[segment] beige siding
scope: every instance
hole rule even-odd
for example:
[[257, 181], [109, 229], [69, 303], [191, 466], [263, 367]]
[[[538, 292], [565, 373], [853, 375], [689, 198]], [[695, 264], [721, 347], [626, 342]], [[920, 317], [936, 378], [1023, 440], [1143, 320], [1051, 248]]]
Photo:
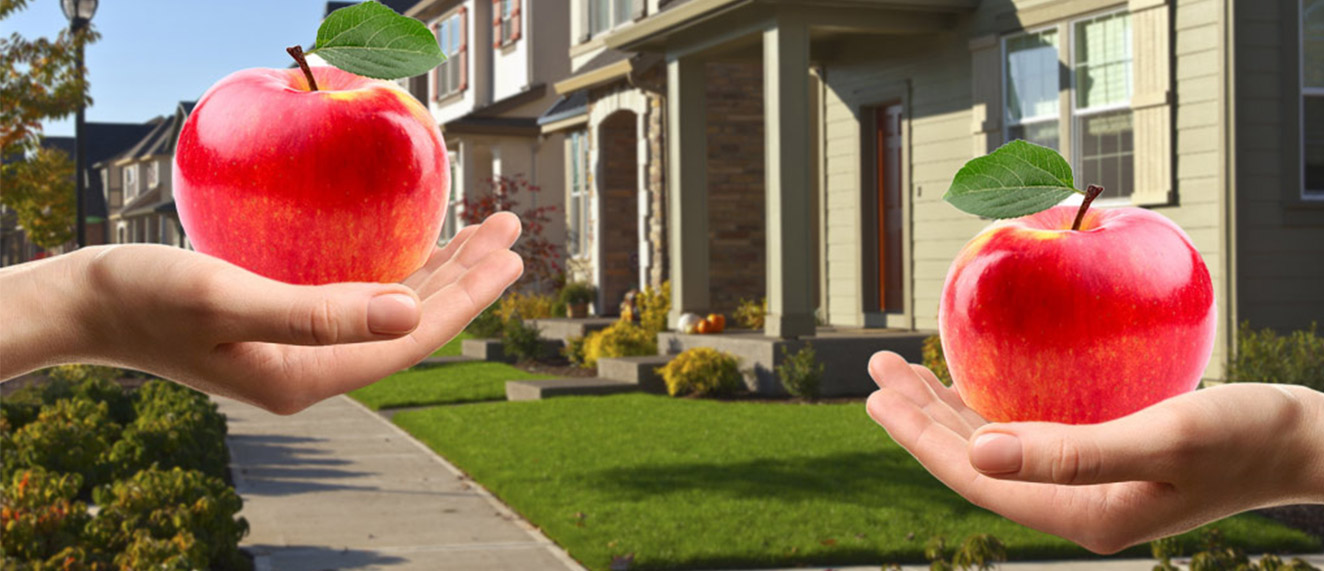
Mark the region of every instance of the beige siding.
[[1324, 212], [1301, 204], [1298, 198], [1301, 190], [1298, 130], [1300, 126], [1296, 52], [1300, 45], [1294, 27], [1298, 17], [1298, 0], [1271, 0], [1263, 2], [1236, 4], [1236, 192], [1238, 320], [1249, 321], [1253, 327], [1272, 327], [1281, 331], [1309, 328], [1311, 321], [1324, 322]]

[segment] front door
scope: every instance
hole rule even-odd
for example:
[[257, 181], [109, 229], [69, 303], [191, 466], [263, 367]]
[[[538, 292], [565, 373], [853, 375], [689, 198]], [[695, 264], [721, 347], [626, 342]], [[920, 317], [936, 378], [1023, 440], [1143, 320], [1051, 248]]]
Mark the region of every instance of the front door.
[[901, 152], [902, 139], [901, 132], [902, 105], [896, 104], [878, 108], [876, 112], [875, 138], [876, 190], [877, 250], [878, 309], [884, 312], [903, 312], [904, 308], [902, 249]]

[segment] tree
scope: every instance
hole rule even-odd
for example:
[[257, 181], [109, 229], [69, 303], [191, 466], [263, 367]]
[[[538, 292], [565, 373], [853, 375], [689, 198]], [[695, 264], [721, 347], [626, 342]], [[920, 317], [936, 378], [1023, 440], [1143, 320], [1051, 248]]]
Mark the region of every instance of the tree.
[[[65, 29], [53, 40], [42, 38], [27, 40], [15, 32], [0, 40], [0, 189], [0, 202], [17, 212], [19, 224], [28, 231], [32, 242], [47, 248], [64, 243], [73, 233], [73, 167], [65, 153], [38, 150], [43, 121], [63, 117], [76, 112], [80, 105], [91, 105], [85, 70], [76, 63], [78, 49], [96, 40], [99, 35], [89, 27], [74, 34]], [[28, 5], [30, 0], [0, 0], [0, 22]], [[64, 173], [65, 179], [53, 179], [58, 173]]]
[[521, 236], [511, 249], [524, 260], [525, 270], [520, 282], [537, 290], [544, 290], [555, 286], [562, 273], [560, 248], [543, 234], [557, 208], [553, 205], [530, 207], [517, 211], [520, 201], [516, 199], [523, 193], [539, 192], [541, 188], [530, 183], [522, 176], [509, 177], [498, 175], [487, 181], [492, 188], [475, 201], [465, 196], [460, 206], [459, 218], [467, 225], [478, 224], [496, 212], [513, 212], [520, 218], [523, 227]]

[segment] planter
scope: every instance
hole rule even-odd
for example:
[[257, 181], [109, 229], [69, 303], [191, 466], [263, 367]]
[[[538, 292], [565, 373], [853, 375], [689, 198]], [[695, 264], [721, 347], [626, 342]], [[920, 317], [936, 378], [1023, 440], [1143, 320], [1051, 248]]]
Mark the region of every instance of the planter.
[[567, 318], [584, 318], [588, 317], [588, 303], [583, 303], [567, 304]]

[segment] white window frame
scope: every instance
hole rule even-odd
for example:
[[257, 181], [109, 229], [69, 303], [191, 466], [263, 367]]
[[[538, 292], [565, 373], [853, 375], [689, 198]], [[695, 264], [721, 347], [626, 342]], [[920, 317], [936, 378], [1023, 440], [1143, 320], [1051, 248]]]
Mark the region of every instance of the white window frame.
[[[1128, 7], [1119, 7], [1082, 14], [1052, 23], [1006, 35], [1000, 38], [1001, 91], [1002, 139], [1005, 143], [1011, 141], [1010, 130], [1015, 127], [1054, 120], [1046, 117], [1040, 117], [1012, 122], [1008, 112], [1009, 106], [1007, 84], [1007, 41], [1022, 36], [1037, 34], [1053, 29], [1057, 32], [1059, 61], [1063, 61], [1063, 43], [1066, 43], [1067, 98], [1069, 103], [1065, 107], [1060, 103], [1062, 78], [1059, 72], [1058, 139], [1060, 147], [1064, 141], [1069, 142], [1068, 151], [1064, 156], [1073, 169], [1073, 173], [1080, 173], [1080, 130], [1074, 127], [1077, 116], [1077, 95], [1075, 81], [1075, 29], [1077, 23], [1115, 14], [1128, 13]], [[1132, 171], [1133, 180], [1129, 196], [1098, 199], [1091, 204], [1098, 206], [1128, 206], [1134, 204], [1134, 165]], [[1111, 112], [1131, 108], [1131, 97], [1125, 104], [1116, 104], [1088, 109], [1089, 115]], [[1065, 205], [1080, 205], [1083, 201], [1083, 193], [1073, 193], [1061, 203]], [[1131, 53], [1133, 67], [1136, 54]], [[1078, 184], [1086, 181], [1076, 180]]]
[[137, 197], [139, 189], [138, 187], [137, 164], [128, 165], [123, 168], [122, 178], [126, 203], [130, 200]]
[[[632, 22], [632, 4], [627, 0], [607, 0], [608, 12], [605, 17], [606, 27], [599, 30], [594, 24], [594, 17], [597, 11], [596, 5], [602, 0], [585, 0], [583, 6], [587, 14], [588, 32], [589, 38], [605, 35]], [[630, 4], [630, 9], [621, 12], [622, 4]]]
[[[567, 254], [574, 259], [583, 259], [589, 257], [590, 253], [588, 246], [588, 232], [590, 197], [588, 130], [571, 131], [567, 139], [567, 144], [570, 148], [567, 154], [570, 158], [570, 188], [567, 209], [567, 214], [573, 214], [577, 211], [572, 206], [575, 200], [579, 200], [578, 219], [573, 221], [567, 220], [567, 236], [574, 235], [573, 240], [567, 247]], [[578, 181], [575, 178], [576, 169], [579, 175]]]
[[441, 242], [446, 243], [455, 237], [463, 227], [463, 223], [459, 216], [459, 209], [462, 201], [463, 191], [460, 184], [459, 161], [459, 153], [455, 151], [448, 151], [450, 185], [448, 194], [445, 217], [443, 223]]
[[[436, 67], [435, 72], [437, 76], [433, 86], [438, 91], [434, 94], [434, 99], [445, 99], [461, 91], [460, 86], [463, 82], [464, 78], [460, 76], [460, 62], [457, 57], [461, 47], [459, 39], [462, 31], [460, 27], [464, 25], [458, 8], [438, 19], [437, 36], [438, 45], [446, 57], [444, 61]], [[444, 38], [452, 45], [448, 46], [442, 44]], [[453, 73], [454, 85], [449, 85]]]
[[510, 45], [513, 41], [514, 32], [512, 20], [513, 12], [513, 0], [500, 0], [499, 4], [501, 12], [501, 35], [500, 42], [502, 46]]
[[149, 189], [154, 189], [158, 187], [160, 183], [160, 161], [151, 161], [148, 166], [147, 177], [147, 184]]
[[[1069, 93], [1070, 103], [1068, 118], [1071, 124], [1069, 130], [1071, 138], [1071, 155], [1070, 162], [1074, 173], [1082, 172], [1083, 157], [1081, 151], [1083, 144], [1081, 134], [1083, 130], [1077, 128], [1077, 118], [1104, 114], [1124, 110], [1131, 111], [1135, 85], [1131, 85], [1131, 91], [1125, 103], [1117, 103], [1089, 108], [1083, 111], [1077, 107], [1078, 97], [1076, 82], [1076, 35], [1077, 23], [1130, 12], [1126, 7], [1098, 12], [1074, 18], [1067, 22], [1069, 47], [1068, 56], [1070, 75]], [[1132, 124], [1132, 177], [1128, 188], [1129, 194], [1123, 197], [1102, 198], [1093, 203], [1102, 206], [1125, 206], [1133, 204], [1131, 197], [1135, 192], [1134, 143], [1134, 118]], [[1069, 199], [1069, 204], [1079, 204], [1083, 202], [1083, 195], [1073, 194]], [[1131, 52], [1130, 57], [1130, 74], [1134, 77], [1135, 54]], [[1088, 185], [1089, 181], [1077, 181], [1077, 184], [1084, 183]]]
[[1298, 81], [1301, 91], [1298, 102], [1299, 107], [1298, 114], [1301, 123], [1298, 142], [1299, 150], [1299, 195], [1302, 201], [1324, 202], [1324, 188], [1316, 189], [1310, 189], [1306, 187], [1306, 138], [1305, 107], [1306, 99], [1316, 97], [1324, 99], [1324, 86], [1318, 87], [1307, 86], [1305, 82], [1305, 55], [1306, 38], [1305, 33], [1306, 11], [1305, 0], [1298, 0], [1299, 13], [1298, 26]]

